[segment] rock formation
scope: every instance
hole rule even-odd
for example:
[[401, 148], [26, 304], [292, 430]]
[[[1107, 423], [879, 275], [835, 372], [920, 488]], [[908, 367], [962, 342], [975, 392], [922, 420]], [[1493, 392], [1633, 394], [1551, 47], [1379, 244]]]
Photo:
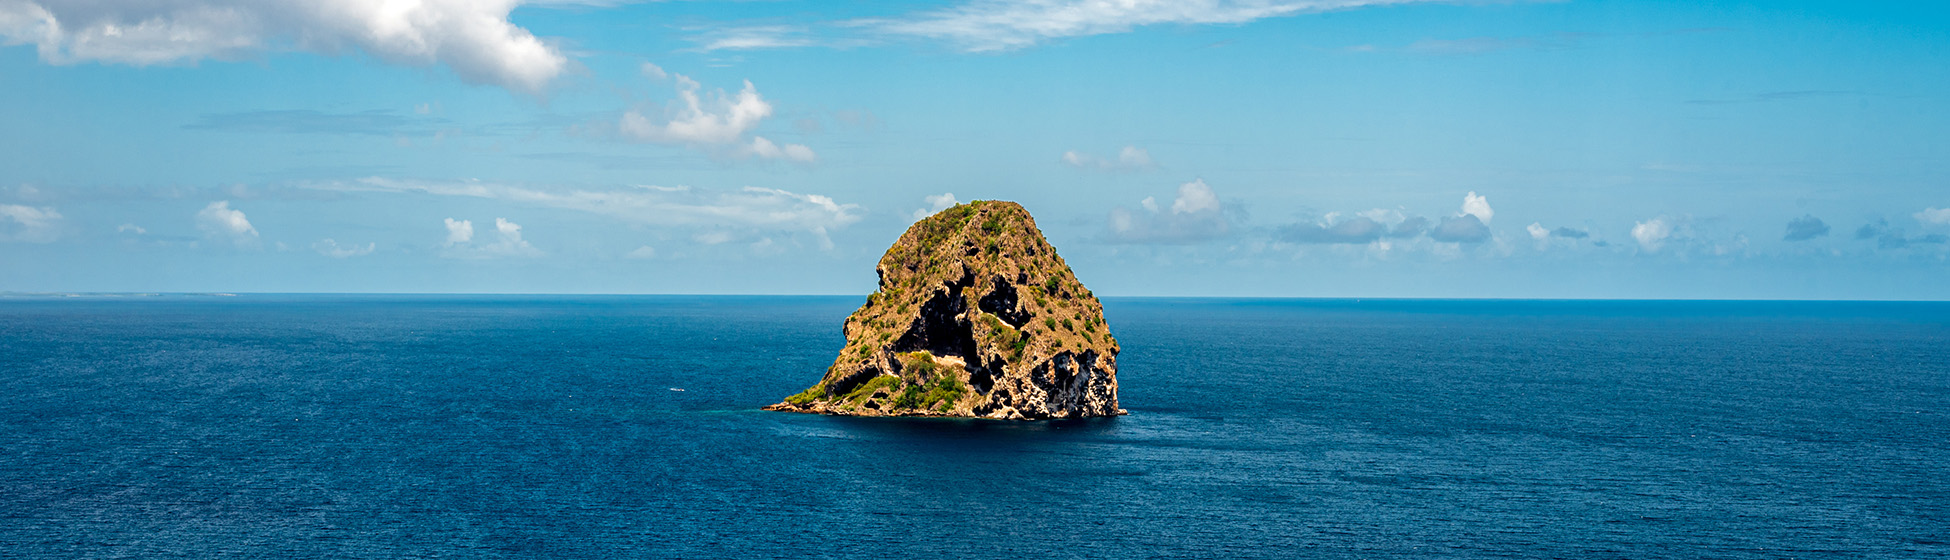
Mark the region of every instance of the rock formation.
[[846, 346], [818, 384], [766, 410], [868, 416], [944, 416], [1031, 420], [1119, 415], [1115, 359], [1119, 347], [1103, 320], [1101, 305], [1048, 244], [1027, 211], [1013, 202], [977, 201], [948, 208], [916, 223], [887, 251], [878, 264], [879, 289], [845, 321]]

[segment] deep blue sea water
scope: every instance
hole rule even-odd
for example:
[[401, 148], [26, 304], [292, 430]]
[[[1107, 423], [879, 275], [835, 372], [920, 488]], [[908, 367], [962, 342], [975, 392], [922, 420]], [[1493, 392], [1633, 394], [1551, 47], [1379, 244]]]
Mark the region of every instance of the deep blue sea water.
[[840, 323], [859, 298], [707, 297], [170, 296], [154, 298], [0, 299], [0, 558], [1938, 558], [1950, 556], [1950, 305], [1935, 303], [1806, 303], [1110, 299], [1106, 315], [1125, 348], [1118, 360], [1126, 418], [1042, 423], [818, 417], [756, 410], [815, 382], [841, 345]]

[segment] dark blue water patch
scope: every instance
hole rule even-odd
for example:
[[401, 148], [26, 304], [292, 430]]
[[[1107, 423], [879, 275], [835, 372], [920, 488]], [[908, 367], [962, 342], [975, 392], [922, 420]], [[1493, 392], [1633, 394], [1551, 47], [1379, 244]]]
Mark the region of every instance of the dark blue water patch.
[[857, 558], [1078, 557], [1199, 558], [1345, 558], [1944, 557], [1950, 546], [1950, 307], [1937, 303], [1258, 300], [1109, 299], [1127, 417], [1055, 423], [840, 418], [756, 411], [816, 381], [842, 343], [839, 323], [860, 298], [369, 296], [244, 296], [0, 301], [0, 549], [19, 557]]

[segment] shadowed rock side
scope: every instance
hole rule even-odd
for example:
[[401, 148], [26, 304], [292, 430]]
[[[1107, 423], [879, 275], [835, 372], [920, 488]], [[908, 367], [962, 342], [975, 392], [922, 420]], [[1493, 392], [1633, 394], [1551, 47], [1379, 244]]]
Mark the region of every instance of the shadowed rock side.
[[1032, 420], [1119, 415], [1115, 358], [1119, 348], [1103, 320], [1101, 304], [1084, 288], [1043, 237], [1027, 210], [1012, 202], [978, 201], [945, 209], [911, 226], [878, 263], [879, 289], [845, 322], [846, 346], [818, 384], [765, 410], [868, 416], [942, 416]]

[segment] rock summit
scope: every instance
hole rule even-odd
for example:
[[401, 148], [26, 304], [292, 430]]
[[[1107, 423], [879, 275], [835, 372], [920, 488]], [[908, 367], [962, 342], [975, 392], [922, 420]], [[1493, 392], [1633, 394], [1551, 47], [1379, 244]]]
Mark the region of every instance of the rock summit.
[[977, 201], [945, 209], [912, 225], [878, 262], [879, 288], [845, 323], [846, 345], [819, 383], [765, 410], [867, 416], [973, 417], [1024, 420], [1112, 416], [1126, 413], [1118, 407], [1115, 357], [1120, 348], [1103, 320], [1101, 303], [1083, 286], [1042, 235], [1029, 213], [1015, 202]]

